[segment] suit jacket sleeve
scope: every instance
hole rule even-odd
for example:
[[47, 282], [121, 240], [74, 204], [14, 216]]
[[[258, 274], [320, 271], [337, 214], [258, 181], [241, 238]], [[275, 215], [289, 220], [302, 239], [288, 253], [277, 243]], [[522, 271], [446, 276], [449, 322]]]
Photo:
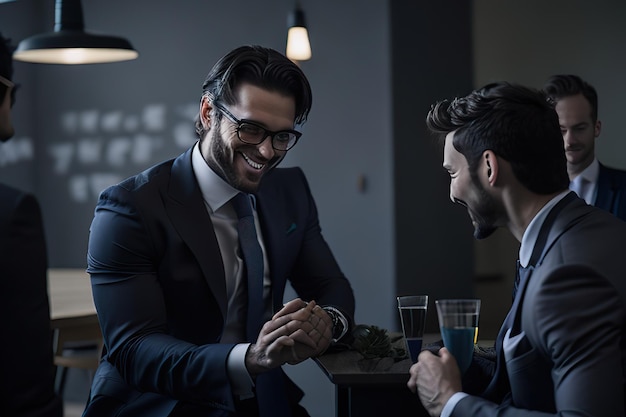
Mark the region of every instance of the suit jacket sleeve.
[[[593, 269], [579, 265], [571, 265], [564, 267], [558, 267], [544, 277], [531, 277], [522, 308], [522, 327], [525, 337], [513, 359], [506, 364], [512, 388], [512, 395], [499, 405], [474, 396], [467, 397], [458, 403], [452, 415], [513, 417], [566, 416], [592, 415], [597, 416], [624, 416], [624, 385], [620, 345], [624, 320], [623, 305], [616, 289]], [[543, 371], [547, 377], [547, 383], [536, 376]]]
[[[221, 315], [218, 319], [209, 315], [200, 317], [200, 312], [180, 312], [187, 307], [179, 302], [174, 305], [167, 297], [169, 283], [189, 276], [197, 279], [195, 270], [189, 272], [189, 263], [179, 262], [188, 251], [184, 243], [171, 232], [164, 231], [169, 225], [157, 187], [126, 184], [121, 184], [104, 191], [100, 197], [90, 231], [88, 258], [88, 271], [91, 275], [94, 299], [104, 337], [107, 361], [112, 364], [126, 384], [138, 391], [159, 393], [167, 397], [199, 404], [207, 404], [220, 408], [234, 408], [226, 367], [227, 356], [234, 345], [213, 343], [208, 339], [185, 337], [190, 333], [180, 329], [180, 323], [195, 329], [200, 334], [209, 334], [214, 322], [222, 322]], [[211, 297], [196, 287], [197, 280], [187, 286], [206, 301]], [[177, 271], [177, 276], [160, 274], [163, 265], [170, 265], [168, 272]], [[166, 252], [163, 248], [168, 238], [174, 243]], [[190, 306], [199, 304], [189, 299]], [[185, 281], [178, 286], [185, 287]]]

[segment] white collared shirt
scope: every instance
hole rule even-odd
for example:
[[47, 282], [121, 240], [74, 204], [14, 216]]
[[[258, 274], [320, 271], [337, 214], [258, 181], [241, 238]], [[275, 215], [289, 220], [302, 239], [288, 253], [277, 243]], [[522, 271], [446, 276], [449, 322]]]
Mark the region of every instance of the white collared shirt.
[[589, 204], [593, 205], [596, 198], [597, 184], [600, 166], [598, 161], [595, 157], [591, 164], [570, 182], [569, 188], [574, 191]]
[[571, 191], [567, 190], [557, 195], [547, 203], [542, 208], [534, 217], [529, 224], [524, 232], [519, 251], [519, 255], [520, 265], [523, 267], [527, 267], [529, 262], [542, 225], [551, 209]]

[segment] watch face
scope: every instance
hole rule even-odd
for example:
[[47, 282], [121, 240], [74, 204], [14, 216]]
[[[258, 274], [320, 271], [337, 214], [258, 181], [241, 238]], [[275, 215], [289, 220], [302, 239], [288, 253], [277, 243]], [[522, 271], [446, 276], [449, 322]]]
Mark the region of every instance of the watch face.
[[322, 307], [331, 318], [333, 325], [333, 342], [335, 342], [345, 334], [347, 330], [347, 322], [345, 322], [345, 318], [343, 316], [336, 308], [329, 306]]

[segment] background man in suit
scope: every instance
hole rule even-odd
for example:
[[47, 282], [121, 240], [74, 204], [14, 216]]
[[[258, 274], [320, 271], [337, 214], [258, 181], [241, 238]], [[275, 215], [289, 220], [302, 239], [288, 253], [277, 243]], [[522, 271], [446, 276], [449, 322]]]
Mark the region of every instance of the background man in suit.
[[[3, 360], [0, 373], [0, 415], [8, 417], [62, 417], [62, 403], [54, 389], [55, 368], [53, 362], [52, 336], [50, 324], [47, 284], [47, 253], [40, 207], [34, 196], [0, 183], [0, 315], [3, 319], [3, 339], [0, 345], [0, 356]], [[12, 56], [13, 49], [8, 40], [0, 34], [0, 142], [5, 142], [13, 136], [14, 130], [11, 119], [11, 108], [15, 100], [15, 85], [11, 80], [13, 75]]]
[[436, 103], [428, 114], [427, 123], [431, 130], [445, 137], [443, 163], [451, 178], [450, 193], [452, 201], [465, 206], [474, 225], [476, 238], [487, 238], [497, 227], [506, 227], [521, 243], [519, 257], [519, 280], [511, 309], [503, 324], [495, 345], [497, 358], [495, 373], [482, 376], [489, 385], [480, 396], [462, 393], [461, 378], [456, 361], [444, 347], [436, 355], [429, 351], [422, 352], [410, 371], [409, 390], [417, 391], [423, 404], [432, 416], [509, 416], [566, 415], [624, 416], [624, 386], [626, 350], [622, 343], [625, 335], [626, 267], [621, 260], [626, 242], [626, 224], [607, 212], [588, 205], [568, 188], [568, 178], [557, 114], [543, 92], [505, 83], [489, 84], [463, 98]]
[[611, 168], [599, 163], [595, 155], [595, 142], [601, 131], [601, 122], [598, 118], [598, 97], [595, 88], [576, 75], [554, 75], [547, 80], [544, 90], [555, 102], [564, 143], [571, 189], [588, 203], [609, 211], [623, 220], [626, 220], [626, 171]]
[[[200, 141], [178, 158], [159, 164], [102, 192], [91, 228], [88, 255], [88, 266], [106, 350], [95, 377], [85, 415], [216, 416], [305, 416], [309, 415], [298, 403], [304, 394], [282, 373], [281, 364], [295, 364], [324, 352], [331, 342], [348, 334], [354, 315], [354, 294], [321, 234], [316, 207], [305, 178], [300, 168], [275, 168], [301, 136], [293, 126], [305, 122], [311, 105], [311, 89], [301, 69], [277, 51], [257, 46], [244, 46], [233, 50], [217, 62], [205, 79], [196, 128]], [[253, 220], [247, 231], [239, 228], [243, 221], [240, 211], [252, 209], [247, 193], [252, 194]], [[258, 264], [248, 258], [249, 231], [259, 234], [253, 239], [258, 251]], [[300, 297], [282, 306], [287, 279]], [[250, 277], [259, 268], [258, 281]]]

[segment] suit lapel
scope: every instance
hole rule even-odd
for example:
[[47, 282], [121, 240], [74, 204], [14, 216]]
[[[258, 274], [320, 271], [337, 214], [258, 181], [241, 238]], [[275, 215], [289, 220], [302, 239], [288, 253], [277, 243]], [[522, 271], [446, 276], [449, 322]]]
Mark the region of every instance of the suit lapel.
[[[560, 237], [564, 233], [581, 219], [584, 213], [576, 209], [587, 207], [583, 200], [578, 198], [574, 192], [570, 192], [551, 210], [541, 227], [541, 229], [531, 257], [530, 264], [526, 271], [521, 276], [518, 290], [518, 294], [510, 311], [514, 313], [514, 316], [509, 324], [511, 326], [515, 323], [514, 333], [519, 333], [521, 325], [521, 308], [518, 307], [523, 299], [528, 282], [533, 270], [540, 267], [546, 254]], [[545, 240], [541, 237], [545, 232]]]
[[[272, 284], [272, 304], [275, 312], [282, 307], [284, 290], [286, 285], [287, 276], [291, 267], [290, 258], [287, 254], [292, 252], [293, 248], [289, 247], [290, 237], [302, 232], [294, 214], [299, 209], [286, 201], [285, 196], [281, 191], [281, 186], [274, 184], [271, 186], [261, 186], [257, 195], [257, 209], [265, 246], [266, 246]], [[264, 178], [264, 185], [268, 179]], [[274, 174], [272, 171], [268, 176]]]
[[497, 402], [510, 390], [509, 380], [506, 371], [503, 343], [507, 330], [511, 329], [511, 334], [518, 334], [521, 330], [521, 314], [524, 295], [534, 269], [540, 266], [546, 254], [559, 237], [582, 218], [583, 213], [578, 208], [587, 206], [583, 200], [577, 197], [574, 192], [570, 192], [552, 209], [542, 224], [540, 232], [531, 257], [531, 264], [528, 269], [520, 274], [520, 281], [516, 296], [509, 312], [503, 323], [496, 340], [496, 351], [497, 355], [496, 370], [491, 382], [483, 394], [485, 397]]
[[610, 211], [612, 210], [613, 203], [615, 195], [615, 186], [613, 183], [611, 175], [607, 168], [600, 164], [597, 185], [597, 193], [594, 205], [603, 209]]
[[218, 303], [224, 317], [226, 317], [227, 307], [227, 300], [224, 269], [218, 244], [210, 217], [207, 211], [191, 165], [192, 148], [175, 160], [172, 167], [170, 180], [164, 200], [164, 204], [174, 227], [176, 228], [182, 239], [188, 246], [202, 269], [204, 276], [211, 290], [215, 295], [214, 299]]
[[285, 269], [287, 262], [279, 256], [285, 252], [282, 248], [284, 238], [281, 233], [282, 228], [276, 226], [282, 222], [275, 223], [276, 219], [284, 218], [285, 213], [282, 213], [280, 208], [282, 205], [277, 203], [276, 198], [269, 198], [260, 192], [257, 196], [257, 209], [267, 255], [272, 286], [272, 304], [274, 313], [279, 310], [283, 302], [282, 298], [286, 282], [286, 271]]

